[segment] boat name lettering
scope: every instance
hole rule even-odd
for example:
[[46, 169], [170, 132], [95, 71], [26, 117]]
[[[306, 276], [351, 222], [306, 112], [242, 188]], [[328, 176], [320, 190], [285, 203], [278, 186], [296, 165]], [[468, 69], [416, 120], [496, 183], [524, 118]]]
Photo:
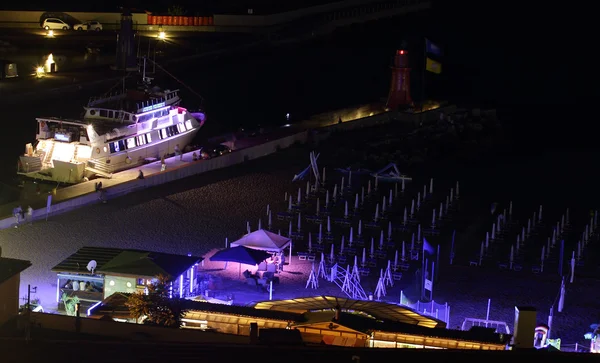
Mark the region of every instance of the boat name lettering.
[[165, 102], [161, 102], [161, 103], [156, 104], [142, 108], [141, 112], [145, 112], [157, 109], [165, 106], [166, 103]]
[[55, 133], [54, 137], [56, 141], [70, 142], [71, 140], [71, 135], [67, 133]]

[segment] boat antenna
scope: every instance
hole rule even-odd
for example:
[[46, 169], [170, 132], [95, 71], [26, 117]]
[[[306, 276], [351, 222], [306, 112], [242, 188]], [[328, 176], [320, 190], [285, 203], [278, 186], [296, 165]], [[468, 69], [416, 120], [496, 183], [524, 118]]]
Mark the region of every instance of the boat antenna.
[[182, 81], [169, 72], [164, 68], [152, 60], [148, 59], [151, 62], [157, 67], [171, 77], [176, 81], [186, 88], [195, 95], [200, 98], [202, 105], [204, 102], [204, 97], [198, 93], [193, 89]]

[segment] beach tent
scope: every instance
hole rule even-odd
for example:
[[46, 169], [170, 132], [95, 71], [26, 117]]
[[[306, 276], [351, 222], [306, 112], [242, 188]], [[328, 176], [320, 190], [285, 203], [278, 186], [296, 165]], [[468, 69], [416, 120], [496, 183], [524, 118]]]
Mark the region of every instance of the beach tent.
[[253, 249], [243, 246], [236, 246], [219, 251], [213, 255], [210, 259], [210, 261], [235, 262], [242, 264], [257, 265], [265, 260], [271, 256], [267, 251]]
[[254, 249], [243, 246], [235, 246], [219, 251], [213, 255], [210, 259], [210, 261], [235, 262], [239, 263], [239, 274], [241, 278], [241, 264], [253, 265], [257, 265], [266, 260], [270, 256], [269, 252], [262, 250]]
[[289, 256], [288, 263], [291, 263], [292, 251], [292, 239], [267, 231], [263, 229], [260, 229], [245, 235], [237, 241], [231, 243], [230, 247], [243, 246], [258, 250], [273, 252], [280, 252], [289, 247]]

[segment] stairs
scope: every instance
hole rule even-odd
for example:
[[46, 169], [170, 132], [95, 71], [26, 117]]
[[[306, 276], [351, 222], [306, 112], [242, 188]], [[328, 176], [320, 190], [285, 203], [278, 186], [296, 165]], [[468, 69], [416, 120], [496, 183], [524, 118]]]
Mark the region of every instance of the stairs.
[[52, 157], [55, 146], [55, 144], [53, 141], [52, 145], [48, 151], [43, 157], [42, 165], [49, 168], [53, 167], [52, 161]]
[[352, 274], [352, 271], [348, 271], [336, 264], [331, 268], [331, 274], [332, 282], [334, 282], [349, 298], [357, 300], [367, 300], [368, 297], [361, 285], [357, 277]]

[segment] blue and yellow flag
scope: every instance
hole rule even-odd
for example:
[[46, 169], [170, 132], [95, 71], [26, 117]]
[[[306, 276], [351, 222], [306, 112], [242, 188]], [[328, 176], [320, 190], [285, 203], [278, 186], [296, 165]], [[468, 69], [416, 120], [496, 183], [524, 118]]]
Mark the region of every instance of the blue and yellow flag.
[[439, 47], [435, 44], [431, 42], [427, 39], [425, 39], [425, 48], [427, 53], [432, 54], [438, 56], [442, 56], [442, 51], [440, 47]]
[[426, 70], [433, 73], [438, 74], [440, 74], [442, 70], [442, 67], [441, 63], [431, 59], [428, 57], [427, 56], [426, 63]]

